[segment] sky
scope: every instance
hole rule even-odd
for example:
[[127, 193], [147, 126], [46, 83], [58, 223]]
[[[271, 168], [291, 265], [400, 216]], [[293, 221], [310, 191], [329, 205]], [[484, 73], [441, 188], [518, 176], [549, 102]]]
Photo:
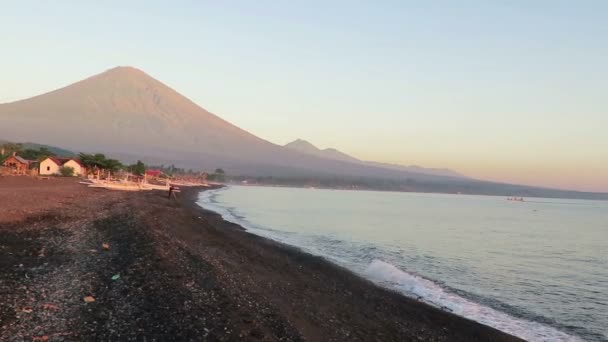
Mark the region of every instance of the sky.
[[474, 178], [588, 191], [608, 191], [608, 1], [465, 1], [296, 1], [10, 1], [0, 0], [0, 103], [31, 97], [69, 84], [119, 65], [135, 66], [173, 88], [201, 106], [240, 127], [279, 145], [302, 137], [320, 147], [334, 147], [361, 159], [430, 167], [451, 168]]

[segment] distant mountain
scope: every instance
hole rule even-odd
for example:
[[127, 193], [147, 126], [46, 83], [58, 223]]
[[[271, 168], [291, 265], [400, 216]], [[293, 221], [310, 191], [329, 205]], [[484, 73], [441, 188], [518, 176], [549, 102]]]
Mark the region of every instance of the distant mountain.
[[0, 135], [11, 140], [32, 140], [79, 150], [125, 152], [136, 154], [147, 153], [153, 156], [164, 156], [179, 157], [180, 151], [197, 152], [202, 148], [218, 154], [231, 153], [247, 144], [251, 149], [267, 143], [206, 111], [168, 87], [139, 70], [131, 67], [118, 67], [55, 91], [25, 100], [0, 105]]
[[22, 149], [27, 149], [38, 150], [42, 148], [46, 148], [49, 151], [55, 156], [64, 157], [73, 157], [77, 156], [77, 153], [59, 147], [41, 144], [29, 142], [17, 142], [0, 139], [0, 146], [8, 143], [17, 144], [21, 145]]
[[[25, 143], [20, 143], [24, 149], [30, 149], [37, 150], [41, 148], [45, 148], [49, 150], [53, 155], [63, 157], [73, 157], [78, 154], [74, 152], [54, 146], [47, 145], [34, 143], [30, 142], [23, 142]], [[0, 144], [10, 143], [8, 141], [4, 140], [0, 139]]]
[[344, 161], [371, 166], [395, 170], [400, 171], [417, 173], [440, 176], [462, 178], [466, 178], [465, 176], [449, 169], [426, 168], [418, 166], [408, 166], [368, 161], [363, 161], [333, 148], [320, 149], [308, 141], [302, 139], [298, 139], [283, 146], [286, 147], [285, 148], [320, 157], [330, 159]]
[[541, 194], [551, 196], [588, 196], [584, 193], [560, 191], [476, 181], [453, 176], [437, 175], [395, 167], [361, 162], [336, 150], [323, 150], [322, 155], [307, 153], [273, 144], [237, 127], [202, 108], [163, 83], [132, 67], [117, 67], [60, 89], [24, 100], [0, 104], [0, 137], [10, 141], [30, 141], [80, 152], [102, 152], [127, 162], [137, 159], [156, 164], [174, 164], [181, 167], [212, 170], [218, 167], [224, 168], [229, 175], [240, 175], [302, 179], [333, 179], [380, 182], [384, 184], [405, 184], [397, 188], [409, 191], [461, 192], [514, 195], [526, 190], [525, 194]]
[[406, 166], [395, 164], [366, 161], [365, 163], [371, 166], [374, 166], [391, 169], [408, 172], [421, 173], [432, 175], [453, 177], [462, 178], [470, 178], [466, 176], [450, 169], [444, 168], [428, 168], [414, 165]]
[[292, 177], [347, 176], [398, 179], [413, 178], [430, 181], [428, 175], [404, 172], [320, 157], [283, 148], [253, 135], [231, 124], [200, 107], [174, 90], [140, 70], [130, 67], [117, 67], [60, 89], [28, 99], [0, 105], [0, 137], [15, 141], [28, 140], [84, 152], [101, 152], [118, 156], [123, 159], [139, 159], [155, 163], [174, 163], [181, 166], [211, 169], [221, 167], [232, 174], [268, 175], [278, 177]]
[[362, 162], [359, 159], [355, 158], [333, 148], [329, 148], [321, 150], [309, 142], [301, 139], [298, 139], [294, 141], [285, 145], [285, 148], [327, 159], [337, 160], [358, 163]]

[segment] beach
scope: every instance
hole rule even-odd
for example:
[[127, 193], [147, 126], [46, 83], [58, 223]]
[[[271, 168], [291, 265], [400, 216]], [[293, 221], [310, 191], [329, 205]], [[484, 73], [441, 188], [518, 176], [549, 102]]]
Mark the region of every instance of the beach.
[[120, 341], [231, 341], [235, 340], [294, 341], [518, 341], [515, 337], [379, 287], [321, 258], [304, 253], [297, 249], [248, 233], [240, 226], [223, 220], [218, 214], [204, 210], [195, 204], [200, 188], [183, 188], [176, 200], [168, 200], [166, 191], [120, 192], [88, 188], [73, 179], [55, 178], [44, 180], [22, 177], [0, 177], [0, 328], [0, 341], [38, 340], [43, 341], [103, 340]]

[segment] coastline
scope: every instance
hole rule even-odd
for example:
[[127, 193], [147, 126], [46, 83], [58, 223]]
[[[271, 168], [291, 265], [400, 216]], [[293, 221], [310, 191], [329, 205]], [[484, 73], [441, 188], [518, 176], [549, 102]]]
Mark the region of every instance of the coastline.
[[[415, 300], [393, 291], [379, 286], [368, 280], [363, 278], [358, 275], [321, 257], [315, 256], [292, 246], [250, 233], [247, 229], [238, 224], [227, 221], [218, 213], [201, 207], [197, 204], [198, 196], [201, 191], [212, 190], [222, 187], [217, 187], [212, 189], [189, 189], [186, 193], [190, 200], [185, 204], [190, 206], [191, 210], [200, 211], [204, 216], [205, 220], [217, 229], [236, 230], [232, 233], [245, 236], [253, 242], [261, 244], [255, 248], [261, 247], [271, 249], [273, 253], [277, 253], [299, 263], [298, 268], [308, 268], [329, 277], [334, 277], [343, 283], [334, 286], [352, 287], [358, 290], [372, 292], [363, 296], [370, 300], [374, 300], [374, 296], [385, 297], [380, 299], [398, 302], [388, 306], [397, 306], [401, 304], [411, 307], [403, 311], [410, 311], [404, 317], [413, 317], [409, 314], [413, 312], [427, 317], [417, 317], [427, 322], [437, 322], [445, 326], [440, 328], [445, 332], [450, 332], [449, 326], [455, 328], [454, 335], [445, 334], [446, 340], [458, 340], [457, 335], [463, 334], [463, 340], [472, 341], [477, 340], [506, 341], [520, 341], [520, 339], [495, 329], [439, 309], [425, 303]], [[463, 328], [466, 332], [456, 331]], [[340, 293], [338, 289], [333, 292]], [[417, 336], [418, 341], [422, 336]]]
[[[0, 261], [0, 294], [4, 299], [0, 305], [0, 339], [14, 341], [46, 336], [52, 341], [153, 339], [168, 340], [353, 341], [521, 341], [515, 337], [382, 288], [330, 262], [297, 249], [247, 232], [243, 227], [225, 220], [218, 214], [196, 205], [200, 188], [183, 188], [176, 202], [167, 200], [166, 193], [156, 191], [129, 193], [91, 189], [62, 180], [56, 186], [50, 185], [42, 196], [50, 203], [59, 190], [64, 199], [57, 205], [36, 206], [23, 213], [17, 204], [26, 202], [35, 190], [29, 184], [10, 191], [15, 212], [8, 210], [7, 219], [0, 218], [0, 250], [8, 256]], [[84, 303], [82, 297], [95, 296], [95, 303]], [[4, 195], [3, 188], [7, 181], [0, 179], [0, 194]], [[109, 243], [111, 249], [104, 251], [101, 243]]]

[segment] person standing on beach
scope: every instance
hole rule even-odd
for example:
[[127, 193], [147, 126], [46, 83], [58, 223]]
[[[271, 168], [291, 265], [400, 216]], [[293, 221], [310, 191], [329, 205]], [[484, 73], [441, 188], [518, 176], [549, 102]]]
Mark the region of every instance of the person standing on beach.
[[174, 189], [175, 189], [173, 185], [172, 184], [169, 188], [168, 199], [170, 200], [173, 195], [175, 197]]

